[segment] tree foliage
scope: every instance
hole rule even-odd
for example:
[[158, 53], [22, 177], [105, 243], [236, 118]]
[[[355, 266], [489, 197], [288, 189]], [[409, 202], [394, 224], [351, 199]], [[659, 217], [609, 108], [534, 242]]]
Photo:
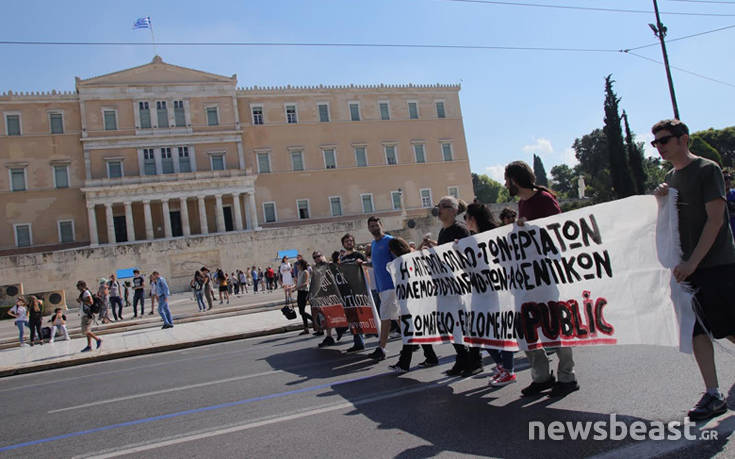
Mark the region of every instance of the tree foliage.
[[580, 164], [575, 167], [575, 175], [583, 175], [585, 180], [586, 188], [585, 195], [591, 198], [595, 203], [604, 202], [616, 199], [612, 186], [609, 169], [609, 159], [606, 136], [601, 129], [595, 129], [590, 133], [574, 141], [573, 148], [575, 152], [575, 156]]
[[643, 160], [644, 157], [642, 145], [635, 144], [634, 137], [629, 126], [627, 114], [624, 109], [622, 117], [623, 117], [625, 132], [625, 146], [628, 157], [629, 169], [632, 175], [633, 187], [634, 194], [646, 194], [646, 174], [644, 169]]
[[[507, 191], [503, 185], [484, 174], [478, 174], [472, 173], [472, 179], [475, 197], [480, 201], [487, 204], [490, 203], [503, 202], [507, 202], [507, 198], [503, 198], [503, 190], [506, 191], [505, 195], [507, 197]], [[504, 200], [498, 200], [500, 199], [506, 199]]]
[[700, 136], [695, 134], [690, 137], [690, 143], [689, 147], [690, 151], [696, 155], [709, 159], [717, 163], [722, 167], [722, 158], [716, 149]]
[[613, 84], [612, 75], [608, 75], [605, 79], [605, 93], [604, 110], [605, 114], [603, 131], [607, 140], [607, 146], [610, 168], [609, 168], [612, 184], [617, 198], [623, 198], [634, 194], [634, 189], [633, 182], [628, 164], [628, 156], [624, 147], [619, 110], [619, 99], [613, 90]]
[[558, 195], [561, 198], [577, 198], [577, 175], [574, 170], [565, 164], [553, 166], [550, 172], [552, 178], [551, 187]]
[[733, 126], [720, 129], [715, 129], [711, 128], [703, 131], [694, 132], [690, 137], [698, 137], [705, 141], [715, 149], [718, 151], [722, 158], [722, 164], [727, 167], [731, 167], [735, 166], [735, 126]]
[[548, 181], [545, 169], [542, 161], [540, 157], [534, 154], [533, 157], [533, 168], [534, 174], [536, 178], [536, 184], [548, 187]]

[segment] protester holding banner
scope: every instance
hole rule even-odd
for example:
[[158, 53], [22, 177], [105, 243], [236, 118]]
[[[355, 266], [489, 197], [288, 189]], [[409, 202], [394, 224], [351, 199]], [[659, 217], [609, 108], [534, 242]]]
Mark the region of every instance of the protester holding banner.
[[[332, 336], [332, 328], [336, 328], [337, 341], [339, 341], [346, 329], [342, 327], [333, 327], [328, 325], [329, 319], [321, 310], [325, 308], [320, 308], [315, 312], [315, 303], [312, 299], [312, 320], [324, 331], [319, 335], [326, 333], [324, 340], [317, 346], [320, 347], [334, 346], [336, 342]], [[314, 261], [314, 268], [312, 271], [313, 276], [310, 282], [310, 291], [318, 291], [321, 283], [321, 275], [327, 267], [328, 263], [325, 257], [319, 251], [315, 251], [311, 254]], [[329, 305], [333, 307], [338, 305]], [[342, 309], [342, 316], [344, 315]], [[346, 317], [344, 321], [346, 324]], [[341, 310], [341, 304], [339, 305]]]
[[693, 333], [693, 352], [705, 384], [706, 391], [700, 400], [687, 414], [692, 421], [705, 420], [727, 412], [727, 402], [719, 389], [712, 340], [726, 338], [735, 341], [735, 309], [732, 304], [735, 293], [735, 245], [731, 228], [728, 224], [728, 211], [726, 205], [726, 191], [721, 169], [715, 162], [693, 155], [688, 147], [689, 139], [689, 128], [679, 120], [662, 120], [651, 127], [655, 138], [650, 144], [657, 148], [662, 159], [671, 162], [674, 168], [666, 174], [665, 181], [653, 193], [658, 196], [665, 196], [670, 188], [678, 190], [677, 202], [680, 242], [683, 262], [674, 268], [673, 275], [678, 282], [687, 282], [696, 292], [696, 310], [698, 319], [695, 323]]
[[[536, 178], [534, 172], [528, 164], [522, 161], [516, 161], [507, 165], [505, 171], [505, 183], [510, 195], [519, 197], [518, 225], [523, 226], [525, 222], [561, 213], [560, 207], [553, 192], [547, 188], [535, 183]], [[532, 383], [521, 391], [523, 395], [534, 395], [551, 388], [550, 396], [562, 396], [580, 389], [574, 371], [573, 351], [571, 347], [562, 347], [556, 352], [559, 360], [557, 371], [559, 381], [555, 380], [553, 373], [549, 369], [549, 359], [544, 349], [538, 349], [525, 351], [531, 367]]]
[[[366, 257], [361, 253], [354, 250], [355, 246], [355, 241], [354, 236], [348, 233], [341, 238], [341, 242], [344, 249], [341, 253], [338, 260], [340, 264], [355, 263], [361, 264], [366, 262]], [[363, 337], [360, 333], [353, 333], [353, 346], [347, 349], [346, 352], [357, 352], [365, 349]]]
[[[418, 349], [418, 345], [404, 344], [401, 350], [399, 360], [396, 364], [390, 366], [393, 371], [399, 374], [409, 372], [413, 353]], [[393, 256], [397, 258], [405, 254], [411, 253], [413, 251], [407, 242], [399, 237], [389, 240], [389, 248]], [[427, 368], [438, 365], [438, 358], [431, 344], [422, 344], [421, 347], [424, 353], [425, 360], [419, 364], [420, 367]]]
[[392, 236], [385, 234], [381, 220], [376, 216], [370, 216], [367, 221], [369, 231], [374, 238], [371, 245], [371, 265], [374, 271], [376, 286], [380, 300], [380, 315], [381, 323], [379, 345], [369, 356], [377, 361], [384, 360], [386, 355], [385, 350], [390, 332], [392, 320], [398, 320], [400, 315], [400, 309], [396, 299], [395, 288], [392, 279], [385, 266], [395, 258], [390, 251], [388, 244]]

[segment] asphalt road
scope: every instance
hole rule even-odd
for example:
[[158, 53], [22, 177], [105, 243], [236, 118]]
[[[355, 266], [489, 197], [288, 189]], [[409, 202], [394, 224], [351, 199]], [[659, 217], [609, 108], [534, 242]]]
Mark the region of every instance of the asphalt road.
[[[380, 457], [475, 456], [563, 458], [602, 455], [609, 457], [708, 457], [717, 454], [732, 457], [735, 450], [728, 442], [735, 425], [733, 411], [719, 420], [718, 440], [703, 441], [669, 440], [542, 440], [529, 441], [529, 421], [608, 421], [612, 412], [628, 426], [635, 421], [682, 421], [687, 410], [699, 397], [701, 382], [693, 359], [670, 348], [646, 346], [594, 347], [574, 351], [581, 390], [559, 400], [546, 397], [520, 398], [520, 389], [531, 381], [522, 353], [517, 354], [520, 382], [498, 389], [487, 386], [489, 371], [472, 378], [450, 378], [443, 375], [454, 357], [450, 345], [437, 347], [442, 365], [395, 376], [387, 370], [400, 348], [398, 340], [389, 344], [389, 360], [375, 364], [365, 354], [351, 355], [341, 353], [352, 343], [347, 335], [337, 347], [317, 349], [318, 338], [299, 336], [295, 333], [224, 343], [161, 354], [149, 355], [1, 379], [0, 402], [3, 423], [0, 429], [0, 454], [4, 457], [249, 457]], [[720, 383], [735, 407], [735, 352], [729, 343], [718, 351]], [[492, 367], [489, 357], [485, 359], [487, 371]], [[422, 359], [416, 354], [414, 364]]]

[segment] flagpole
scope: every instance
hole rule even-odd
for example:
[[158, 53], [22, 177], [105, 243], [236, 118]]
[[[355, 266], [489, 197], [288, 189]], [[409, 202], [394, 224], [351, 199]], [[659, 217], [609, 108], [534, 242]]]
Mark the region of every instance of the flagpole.
[[156, 46], [155, 39], [152, 22], [149, 17], [149, 23], [152, 40], [152, 42], [154, 53], [154, 58], [157, 54], [157, 51]]

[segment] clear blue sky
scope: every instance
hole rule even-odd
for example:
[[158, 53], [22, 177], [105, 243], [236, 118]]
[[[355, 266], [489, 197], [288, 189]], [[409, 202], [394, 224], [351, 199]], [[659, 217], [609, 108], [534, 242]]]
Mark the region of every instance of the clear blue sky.
[[[555, 164], [574, 162], [570, 147], [575, 139], [602, 125], [604, 76], [612, 73], [633, 129], [640, 140], [650, 140], [649, 127], [660, 119], [673, 116], [663, 65], [619, 53], [603, 53], [435, 49], [344, 48], [160, 47], [157, 52], [168, 62], [225, 75], [237, 73], [240, 86], [371, 83], [462, 83], [461, 100], [472, 171], [500, 178], [504, 164], [521, 158], [530, 162], [532, 153], [540, 154], [548, 171]], [[59, 2], [28, 0], [3, 3], [4, 22], [0, 40], [103, 41], [149, 41], [149, 30], [131, 30], [136, 17], [151, 16], [157, 41], [222, 41], [408, 43], [612, 49], [628, 48], [657, 42], [647, 24], [655, 21], [654, 15], [506, 6], [441, 0], [283, 0], [256, 1], [230, 0], [189, 1], [89, 1]], [[735, 28], [669, 44], [670, 64], [730, 83], [730, 87], [674, 70], [673, 75], [682, 119], [694, 130], [735, 125]], [[73, 89], [75, 75], [85, 78], [147, 63], [154, 53], [150, 47], [56, 47], [0, 45], [0, 91]], [[722, 14], [718, 18], [661, 14], [671, 39], [735, 24], [735, 1], [731, 4], [710, 4], [691, 1], [659, 0], [659, 10]], [[653, 10], [649, 0], [532, 0], [538, 4]], [[653, 46], [636, 52], [661, 61], [660, 47]]]

